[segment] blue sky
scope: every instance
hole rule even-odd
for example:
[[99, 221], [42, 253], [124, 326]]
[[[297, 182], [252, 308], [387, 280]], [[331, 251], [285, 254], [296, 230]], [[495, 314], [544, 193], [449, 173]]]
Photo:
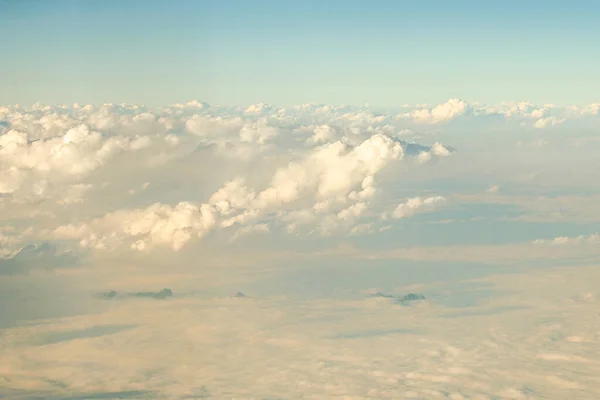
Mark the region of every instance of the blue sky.
[[490, 103], [506, 100], [528, 100], [538, 103], [588, 103], [596, 101], [600, 85], [597, 74], [600, 56], [594, 49], [600, 39], [599, 2], [506, 1], [502, 2], [312, 1], [142, 1], [83, 1], [26, 2], [4, 1], [0, 3], [0, 34], [8, 40], [0, 71], [0, 103], [87, 103], [122, 102], [161, 105], [195, 98], [218, 104], [246, 104], [265, 102], [286, 105], [308, 102], [394, 106], [406, 103], [440, 103], [451, 97]]

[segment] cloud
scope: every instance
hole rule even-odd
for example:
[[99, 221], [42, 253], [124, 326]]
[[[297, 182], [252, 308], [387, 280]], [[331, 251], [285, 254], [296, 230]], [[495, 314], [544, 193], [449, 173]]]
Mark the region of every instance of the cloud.
[[408, 113], [399, 115], [400, 118], [409, 118], [419, 123], [428, 123], [433, 124], [442, 122], [446, 122], [463, 115], [469, 110], [470, 106], [466, 102], [456, 98], [452, 98], [445, 103], [439, 105], [433, 108], [426, 108], [418, 109]]
[[[399, 170], [403, 158], [423, 164], [454, 154], [454, 149], [440, 141], [437, 132], [413, 122], [439, 123], [466, 116], [465, 123], [492, 115], [501, 115], [508, 120], [528, 121], [549, 127], [559, 121], [594, 117], [595, 104], [572, 108], [528, 103], [505, 103], [489, 106], [454, 98], [443, 104], [431, 106], [407, 106], [408, 113], [399, 119], [394, 112], [377, 111], [373, 108], [312, 104], [281, 108], [260, 104], [244, 108], [213, 106], [195, 100], [158, 109], [122, 104], [51, 106], [36, 105], [30, 109], [14, 106], [3, 107], [1, 111], [3, 126], [0, 138], [0, 212], [13, 218], [44, 218], [44, 228], [37, 231], [37, 238], [50, 231], [54, 237], [77, 241], [89, 249], [111, 249], [117, 247], [146, 250], [158, 247], [180, 249], [194, 238], [203, 237], [220, 230], [229, 230], [229, 238], [254, 226], [265, 226], [272, 232], [331, 236], [336, 233], [357, 235], [380, 229], [371, 218], [388, 191], [388, 183], [379, 177]], [[410, 134], [433, 139], [428, 145], [397, 139]], [[68, 213], [75, 213], [77, 218], [69, 219]], [[112, 200], [100, 202], [101, 196]]]
[[546, 245], [554, 245], [558, 246], [567, 245], [592, 245], [600, 243], [600, 235], [596, 233], [594, 234], [586, 235], [582, 235], [575, 237], [567, 237], [563, 236], [559, 237], [549, 240], [539, 239], [534, 241], [533, 244]]
[[81, 246], [98, 250], [111, 250], [123, 245], [123, 241], [129, 240], [131, 249], [142, 251], [150, 248], [154, 245], [165, 245], [170, 247], [174, 250], [180, 250], [193, 236], [202, 237], [212, 229], [216, 223], [215, 210], [206, 204], [198, 206], [187, 202], [181, 202], [173, 207], [164, 204], [156, 203], [145, 209], [121, 210], [108, 214], [101, 218], [94, 219], [87, 223], [76, 225], [72, 224], [62, 225], [49, 233], [56, 239], [63, 239], [78, 240]]
[[318, 126], [314, 128], [312, 136], [306, 140], [306, 144], [317, 144], [327, 142], [333, 139], [336, 135], [336, 131], [328, 125]]
[[538, 129], [550, 128], [561, 124], [569, 120], [582, 120], [599, 115], [600, 106], [596, 103], [580, 106], [572, 106], [562, 107], [551, 104], [537, 105], [528, 101], [516, 102], [502, 102], [498, 104], [481, 104], [477, 102], [470, 103], [456, 98], [451, 98], [446, 102], [435, 106], [425, 105], [404, 105], [408, 111], [398, 114], [396, 119], [410, 121], [418, 125], [432, 125], [445, 123], [463, 117], [468, 117], [468, 120], [473, 122], [479, 120], [485, 122], [493, 121], [489, 117], [500, 117], [507, 122], [514, 121], [524, 126], [532, 126]]
[[563, 118], [551, 117], [547, 117], [545, 118], [540, 118], [532, 125], [536, 128], [540, 129], [548, 127], [553, 127], [563, 123], [567, 120]]
[[[391, 301], [365, 301], [364, 295], [353, 297], [303, 298], [258, 296], [243, 302], [229, 296], [173, 298], [163, 302], [110, 302], [111, 307], [99, 313], [47, 320], [42, 324], [12, 327], [0, 337], [0, 345], [4, 349], [1, 370], [5, 395], [43, 393], [44, 398], [67, 398], [78, 392], [81, 398], [141, 396], [181, 399], [198, 397], [287, 398], [301, 395], [317, 398], [334, 398], [341, 393], [345, 396], [381, 398], [427, 397], [516, 398], [594, 398], [600, 390], [597, 380], [593, 379], [600, 371], [596, 362], [599, 321], [597, 314], [597, 267], [572, 267], [520, 272], [425, 287], [427, 300], [422, 307], [404, 307]], [[451, 305], [464, 291], [485, 292], [486, 297], [468, 306]], [[47, 339], [59, 338], [49, 345]]]
[[[362, 220], [378, 200], [377, 174], [407, 156], [421, 163], [450, 155], [453, 151], [439, 142], [426, 146], [397, 140], [395, 135], [406, 134], [406, 129], [393, 124], [393, 119], [361, 108], [313, 105], [275, 110], [269, 106], [259, 104], [244, 110], [212, 106], [193, 100], [156, 110], [134, 105], [75, 105], [71, 108], [36, 105], [30, 110], [8, 106], [3, 112], [7, 120], [5, 132], [0, 138], [3, 156], [0, 167], [5, 172], [0, 179], [0, 188], [5, 195], [0, 201], [5, 208], [23, 204], [16, 215], [32, 215], [25, 205], [40, 202], [39, 215], [46, 215], [45, 227], [36, 231], [36, 236], [77, 242], [86, 249], [105, 251], [124, 248], [143, 251], [162, 246], [178, 250], [195, 237], [203, 237], [216, 230], [232, 229], [234, 238], [246, 233], [280, 229], [285, 232], [330, 235], [337, 233], [357, 233], [371, 222]], [[184, 185], [183, 176], [209, 183], [200, 195], [185, 201], [160, 197], [160, 201], [143, 200], [160, 194], [161, 181]], [[79, 217], [65, 222], [66, 209], [53, 207], [45, 200], [71, 207]], [[104, 203], [96, 201], [100, 195], [115, 199]], [[222, 167], [218, 170], [210, 169], [216, 162]]]
[[417, 197], [408, 199], [407, 201], [398, 205], [389, 215], [385, 213], [384, 218], [400, 219], [408, 217], [418, 213], [424, 213], [433, 211], [440, 205], [445, 203], [446, 199], [441, 196], [433, 196], [425, 198]]
[[[209, 197], [208, 202], [196, 204], [181, 202], [174, 206], [157, 203], [145, 209], [121, 210], [80, 225], [69, 224], [58, 227], [51, 234], [57, 238], [78, 240], [82, 246], [97, 249], [111, 249], [122, 244], [128, 238], [135, 240], [130, 247], [136, 250], [145, 250], [155, 245], [167, 245], [176, 250], [181, 249], [193, 236], [202, 237], [214, 229], [240, 225], [252, 224], [261, 218], [286, 224], [289, 231], [304, 223], [318, 224], [317, 229], [320, 233], [327, 235], [351, 223], [366, 211], [368, 202], [376, 192], [374, 176], [392, 161], [402, 158], [403, 150], [400, 144], [383, 135], [374, 135], [356, 146], [349, 146], [340, 141], [326, 144], [313, 149], [298, 161], [291, 162], [275, 171], [265, 187], [260, 190], [250, 189], [241, 177], [231, 180]], [[263, 222], [251, 228], [247, 226], [237, 233], [235, 237], [260, 227], [263, 232], [267, 225]]]
[[418, 163], [426, 163], [437, 157], [446, 157], [452, 155], [452, 150], [444, 146], [440, 143], [436, 141], [429, 149], [425, 149], [418, 154], [416, 158]]
[[34, 270], [70, 267], [77, 265], [78, 258], [73, 252], [58, 249], [48, 242], [37, 244], [32, 244], [26, 245], [11, 253], [4, 253], [4, 257], [0, 259], [0, 275], [11, 275], [26, 274]]
[[32, 136], [28, 133], [12, 129], [0, 137], [0, 194], [20, 195], [24, 200], [28, 197], [43, 198], [56, 186], [69, 185], [73, 188], [84, 188], [78, 182], [108, 163], [119, 154], [140, 152], [154, 145], [168, 147], [168, 137], [149, 135], [140, 136], [104, 135], [99, 132], [92, 131], [88, 125], [81, 124], [50, 138]]
[[[517, 102], [488, 105], [453, 98], [444, 104], [406, 106], [400, 110], [313, 103], [281, 108], [261, 103], [247, 107], [216, 106], [193, 100], [159, 108], [122, 104], [17, 107], [0, 107], [0, 350], [0, 396], [59, 398], [129, 397], [198, 398], [331, 398], [342, 396], [361, 398], [598, 398], [598, 340], [598, 235], [590, 234], [598, 220], [598, 195], [594, 187], [597, 158], [590, 149], [560, 145], [583, 139], [564, 135], [562, 131], [593, 132], [598, 121], [597, 105], [570, 107]], [[170, 297], [165, 301], [107, 301], [96, 294], [108, 291], [117, 297]], [[405, 219], [442, 208], [438, 223], [405, 223]], [[516, 151], [517, 139], [526, 147], [552, 143], [542, 151]], [[532, 136], [534, 126], [542, 130], [555, 128], [543, 142]], [[537, 172], [525, 185], [513, 176]], [[411, 308], [394, 303], [397, 298], [412, 302]], [[381, 296], [366, 299], [369, 286]], [[549, 268], [568, 261], [570, 268]], [[252, 294], [242, 300], [232, 293]]]
[[596, 102], [597, 103], [593, 103], [583, 106], [579, 106], [575, 105], [567, 108], [571, 113], [580, 116], [596, 116], [600, 115], [600, 103]]

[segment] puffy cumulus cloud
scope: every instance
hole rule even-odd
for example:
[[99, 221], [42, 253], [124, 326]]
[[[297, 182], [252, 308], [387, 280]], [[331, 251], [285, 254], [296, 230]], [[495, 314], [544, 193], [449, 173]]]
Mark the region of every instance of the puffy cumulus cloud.
[[244, 120], [240, 117], [234, 117], [210, 116], [194, 114], [185, 123], [185, 127], [187, 131], [195, 135], [205, 138], [221, 138], [233, 134], [238, 133], [244, 125]]
[[[403, 158], [414, 159], [418, 164], [449, 156], [454, 150], [434, 139], [431, 147], [401, 140], [436, 134], [413, 122], [441, 122], [468, 115], [466, 122], [493, 114], [547, 128], [560, 121], [595, 116], [598, 104], [568, 108], [528, 103], [502, 103], [493, 107], [450, 98], [445, 104], [408, 106], [409, 112], [399, 119], [397, 111], [342, 105], [307, 104], [279, 109], [263, 104], [242, 108], [210, 105], [197, 101], [176, 104], [159, 109], [123, 104], [52, 106], [36, 105], [29, 109], [19, 106], [8, 106], [0, 108], [0, 209], [5, 213], [19, 204], [46, 199], [75, 210], [81, 223], [90, 222], [90, 216], [119, 210], [143, 210], [153, 201], [174, 207], [183, 200], [197, 207], [204, 205], [214, 210], [219, 229], [240, 225], [264, 223], [279, 225], [286, 231], [331, 232], [338, 230], [348, 231], [366, 223], [378, 194], [386, 190], [376, 184], [376, 176], [390, 164]], [[138, 188], [159, 179], [177, 188], [199, 182], [193, 195], [167, 194], [158, 183], [143, 191]], [[96, 213], [86, 211], [89, 201], [102, 192], [113, 197]], [[49, 218], [57, 210], [44, 203], [41, 212]], [[128, 203], [118, 204], [126, 193], [130, 193]], [[228, 198], [240, 195], [244, 200]]]
[[404, 120], [419, 124], [438, 124], [450, 121], [463, 116], [470, 116], [469, 120], [475, 120], [480, 119], [485, 122], [487, 117], [501, 117], [507, 121], [514, 121], [519, 123], [523, 126], [529, 126], [539, 129], [550, 128], [561, 124], [569, 120], [579, 120], [600, 115], [600, 103], [593, 103], [588, 105], [563, 107], [551, 104], [538, 105], [527, 101], [517, 102], [503, 102], [491, 105], [474, 102], [468, 103], [455, 97], [444, 103], [434, 106], [427, 105], [403, 106], [408, 110], [397, 115], [397, 120]]
[[110, 156], [119, 151], [130, 150], [134, 152], [150, 145], [150, 137], [139, 137], [134, 139], [117, 137], [111, 137], [103, 141], [100, 133], [90, 131], [88, 126], [81, 125], [67, 131], [63, 136], [45, 140], [29, 140], [27, 133], [12, 130], [0, 137], [0, 154], [5, 165], [22, 170], [31, 170], [50, 175], [55, 174], [80, 176], [90, 172], [105, 162]]
[[[388, 137], [381, 135], [374, 135], [355, 147], [349, 146], [340, 141], [331, 143], [318, 147], [299, 163], [292, 162], [285, 167], [276, 171], [271, 181], [271, 186], [267, 188], [258, 195], [257, 200], [259, 207], [264, 208], [289, 203], [296, 200], [306, 191], [314, 191], [314, 197], [320, 201], [327, 201], [344, 198], [350, 195], [356, 185], [360, 184], [367, 178], [372, 179], [376, 173], [388, 163], [403, 156], [403, 149], [401, 145]], [[365, 196], [369, 191], [369, 184], [366, 184], [366, 191]]]
[[[139, 152], [154, 145], [169, 147], [168, 138], [151, 135], [123, 136], [119, 135], [107, 136], [92, 130], [88, 125], [82, 124], [69, 129], [58, 136], [50, 138], [31, 138], [28, 133], [12, 129], [0, 136], [0, 194], [20, 194], [26, 197], [42, 198], [54, 185], [59, 185], [58, 191], [65, 185], [68, 191], [83, 191], [89, 185], [78, 185], [77, 183], [94, 171], [105, 165], [118, 154]], [[77, 197], [77, 194], [71, 194], [70, 198]]]
[[[206, 232], [230, 228], [230, 234], [247, 226], [266, 224], [270, 231], [317, 234], [365, 232], [381, 195], [388, 189], [377, 176], [400, 159], [412, 159], [419, 165], [454, 154], [454, 149], [438, 141], [445, 128], [443, 124], [435, 128], [420, 125], [415, 122], [438, 123], [466, 116], [461, 122], [468, 124], [478, 119], [493, 116], [543, 129], [577, 120], [597, 122], [598, 104], [567, 107], [526, 102], [510, 102], [488, 105], [453, 98], [444, 104], [407, 106], [407, 112], [341, 105], [307, 104], [282, 108], [259, 104], [245, 108], [208, 105], [197, 100], [154, 109], [138, 105], [116, 104], [57, 106], [8, 106], [0, 108], [0, 211], [6, 215], [19, 204], [50, 200], [40, 206], [39, 215], [44, 215], [46, 227], [89, 224], [98, 215], [132, 211], [136, 216], [154, 202], [174, 210], [182, 202], [211, 211], [215, 222]], [[190, 240], [160, 240], [156, 233], [139, 233], [139, 247], [186, 242]], [[196, 237], [201, 230], [191, 221], [189, 227], [180, 229]], [[524, 147], [542, 146], [546, 142], [521, 139]], [[432, 145], [424, 146], [413, 142], [420, 137], [431, 138]], [[99, 205], [95, 198], [106, 192], [112, 200]], [[68, 209], [74, 210], [76, 219], [64, 221]], [[111, 236], [108, 230], [98, 236], [101, 244]], [[176, 230], [165, 235], [187, 236]], [[92, 213], [89, 203], [101, 208]], [[145, 183], [152, 183], [147, 190], [140, 190]], [[62, 221], [52, 222], [53, 214]], [[52, 209], [50, 202], [57, 203], [58, 208]]]
[[600, 102], [596, 103], [593, 103], [588, 105], [584, 107], [583, 108], [581, 112], [582, 115], [596, 116], [600, 115]]
[[336, 136], [336, 131], [331, 127], [327, 125], [321, 125], [323, 126], [318, 126], [313, 129], [313, 135], [306, 140], [306, 144], [312, 145], [313, 144], [318, 144], [330, 141]]
[[239, 135], [240, 140], [245, 143], [257, 143], [262, 145], [276, 137], [279, 133], [278, 128], [272, 126], [268, 126], [265, 121], [259, 121], [258, 123], [248, 124], [241, 128]]
[[450, 156], [452, 154], [452, 150], [446, 147], [439, 142], [435, 142], [429, 149], [420, 151], [416, 157], [417, 162], [423, 164], [421, 163], [426, 163], [430, 161], [435, 158], [446, 157]]
[[269, 147], [271, 143], [280, 133], [280, 128], [266, 118], [260, 118], [256, 120], [247, 120], [239, 116], [215, 116], [194, 114], [185, 123], [185, 128], [188, 133], [200, 137], [203, 143], [208, 146], [216, 146], [220, 154], [227, 157], [240, 158], [248, 161]]
[[375, 135], [356, 146], [349, 146], [340, 141], [316, 147], [302, 162], [293, 162], [275, 172], [268, 187], [258, 193], [249, 208], [254, 210], [277, 211], [279, 217], [286, 222], [288, 231], [294, 231], [301, 225], [318, 220], [319, 230], [323, 233], [329, 233], [355, 220], [366, 210], [368, 201], [375, 195], [375, 175], [389, 163], [402, 157], [404, 153], [401, 145], [388, 137], [381, 135]]
[[468, 103], [457, 98], [453, 98], [444, 103], [432, 108], [425, 108], [417, 109], [408, 113], [398, 115], [401, 118], [408, 118], [420, 123], [437, 123], [449, 121], [460, 116], [464, 115], [469, 111], [470, 107]]
[[207, 202], [196, 205], [186, 202], [179, 203], [174, 207], [163, 204], [155, 204], [145, 209], [121, 210], [79, 225], [70, 224], [59, 227], [52, 232], [54, 237], [77, 240], [83, 246], [100, 250], [118, 247], [129, 240], [131, 249], [144, 250], [156, 245], [166, 245], [178, 251], [194, 236], [201, 237], [212, 230], [240, 226], [233, 238], [256, 231], [269, 232], [268, 225], [260, 219], [276, 225], [284, 225], [288, 232], [297, 232], [300, 228], [310, 226], [308, 230], [328, 235], [340, 230], [351, 229], [352, 225], [367, 211], [369, 202], [375, 194], [375, 176], [389, 163], [403, 157], [403, 148], [399, 143], [384, 135], [375, 135], [356, 146], [349, 146], [339, 141], [317, 147], [299, 160], [291, 162], [275, 171], [263, 189], [257, 190], [249, 188], [242, 176], [227, 182], [210, 196]]
[[496, 105], [487, 105], [479, 107], [475, 114], [484, 115], [502, 115], [506, 117], [511, 117], [529, 115], [536, 110], [536, 106], [530, 102], [525, 101], [521, 102], [502, 102]]
[[155, 245], [166, 245], [177, 251], [181, 249], [193, 236], [201, 237], [210, 231], [216, 223], [215, 209], [206, 204], [198, 206], [187, 202], [180, 202], [175, 207], [158, 203], [144, 209], [120, 210], [82, 224], [74, 224], [62, 225], [47, 234], [57, 239], [65, 239], [78, 240], [81, 246], [98, 250], [111, 250], [119, 247], [127, 242], [133, 250], [146, 250]]
[[262, 103], [257, 103], [259, 104], [255, 104], [251, 105], [244, 110], [244, 113], [249, 114], [264, 114], [265, 112], [269, 112], [273, 110], [274, 109], [270, 106], [266, 104]]
[[544, 119], [554, 113], [567, 112], [567, 110], [562, 110], [558, 107], [551, 104], [537, 105], [530, 102], [501, 102], [500, 104], [494, 105], [482, 105], [476, 108], [474, 114], [479, 116], [492, 115], [499, 115], [509, 119], [539, 120]]
[[418, 213], [423, 213], [430, 212], [446, 202], [446, 198], [442, 196], [434, 196], [425, 198], [417, 197], [409, 198], [406, 202], [400, 204], [390, 213], [383, 214], [384, 219], [399, 219], [411, 216]]
[[174, 108], [185, 109], [203, 109], [208, 108], [211, 106], [207, 103], [198, 101], [199, 100], [192, 100], [185, 103], [177, 103], [170, 106]]
[[592, 103], [588, 105], [582, 106], [578, 106], [576, 105], [568, 107], [567, 110], [572, 114], [576, 116], [596, 116], [600, 115], [600, 102], [595, 102], [597, 103]]

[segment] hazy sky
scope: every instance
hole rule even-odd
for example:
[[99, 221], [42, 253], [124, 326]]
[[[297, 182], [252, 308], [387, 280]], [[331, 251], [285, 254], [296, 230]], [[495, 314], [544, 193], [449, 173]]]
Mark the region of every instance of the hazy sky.
[[600, 38], [600, 3], [593, 1], [507, 1], [497, 2], [453, 1], [161, 1], [5, 1], [0, 2], [0, 34], [6, 38], [0, 70], [0, 103], [82, 103], [122, 102], [163, 105], [190, 98], [221, 104], [251, 104], [260, 101], [285, 105], [309, 102], [393, 106], [409, 103], [437, 103], [452, 97], [491, 103], [507, 100], [525, 100], [560, 104], [593, 102], [600, 88], [597, 73], [600, 57], [595, 49]]

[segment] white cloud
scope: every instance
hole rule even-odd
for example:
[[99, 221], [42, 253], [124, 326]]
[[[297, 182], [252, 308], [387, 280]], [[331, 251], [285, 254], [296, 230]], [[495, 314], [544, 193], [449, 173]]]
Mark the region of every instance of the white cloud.
[[[575, 177], [597, 170], [594, 158], [580, 148], [544, 159], [545, 152], [515, 152], [514, 142], [537, 143], [527, 128], [512, 136], [486, 130], [488, 120], [510, 130], [540, 124], [544, 130], [560, 120], [593, 128], [597, 112], [593, 105], [573, 109], [523, 102], [487, 106], [453, 99], [439, 106], [408, 106], [404, 114], [361, 107], [308, 104], [278, 109], [261, 103], [245, 108], [213, 106], [196, 101], [155, 109], [135, 105], [0, 107], [0, 270], [0, 354], [0, 395], [42, 396], [118, 397], [118, 391], [148, 390], [143, 395], [165, 398], [267, 398], [303, 396], [309, 398], [598, 398], [598, 317], [598, 235], [577, 235], [571, 223], [567, 237], [556, 236], [558, 220], [589, 224], [598, 222], [598, 198], [591, 179], [584, 195], [564, 195]], [[569, 171], [567, 180], [551, 178], [551, 190], [529, 180], [526, 186], [509, 178], [532, 170], [553, 172], [559, 168]], [[455, 204], [438, 224], [398, 224], [397, 220], [436, 210], [447, 202]], [[531, 221], [549, 228], [547, 238], [527, 237], [514, 244], [511, 228], [522, 236]], [[157, 291], [170, 286], [175, 296], [163, 301], [126, 296], [130, 292]], [[560, 263], [567, 259], [593, 267], [531, 271], [530, 266]], [[397, 302], [410, 288], [426, 295], [426, 300], [403, 305]], [[491, 276], [499, 264], [518, 268], [519, 274]], [[430, 147], [398, 140], [399, 135], [427, 138]], [[27, 322], [28, 326], [6, 325], [7, 318], [17, 320], [43, 319], [43, 323]], [[477, 240], [454, 229], [457, 224], [470, 224]], [[109, 300], [96, 298], [112, 288], [125, 296]], [[551, 135], [553, 144], [572, 141], [557, 131]], [[481, 231], [500, 219], [504, 225], [497, 232]], [[381, 296], [365, 299], [365, 289], [376, 287]], [[452, 163], [442, 159], [455, 152], [445, 141], [461, 150]], [[460, 119], [460, 132], [443, 122]], [[57, 289], [48, 298], [41, 297], [52, 283]], [[25, 315], [19, 307], [30, 307], [38, 314]], [[487, 278], [456, 282], [464, 275]], [[400, 192], [413, 195], [398, 205]], [[580, 164], [569, 164], [581, 155], [589, 157]], [[497, 244], [471, 244], [489, 241], [492, 236]], [[68, 250], [52, 252], [54, 244]], [[438, 158], [442, 162], [419, 165]]]
[[415, 110], [409, 113], [399, 115], [402, 118], [409, 118], [421, 123], [432, 123], [432, 124], [449, 121], [457, 117], [464, 115], [469, 109], [469, 104], [457, 98], [453, 98], [444, 103], [432, 108], [424, 108]]
[[445, 157], [450, 156], [452, 152], [447, 148], [440, 143], [436, 142], [431, 146], [430, 150], [420, 152], [417, 157], [417, 162], [422, 164], [431, 161], [435, 157]]
[[397, 119], [406, 120], [421, 124], [437, 124], [455, 119], [462, 116], [469, 116], [473, 119], [482, 118], [489, 116], [500, 116], [509, 121], [519, 121], [524, 126], [533, 126], [539, 129], [549, 128], [573, 119], [582, 119], [596, 116], [600, 114], [600, 103], [593, 103], [588, 105], [560, 107], [552, 104], [537, 105], [527, 101], [519, 102], [502, 102], [498, 104], [490, 105], [480, 104], [476, 102], [471, 103], [455, 98], [451, 98], [446, 102], [436, 106], [424, 105], [404, 105], [410, 111], [398, 114]]
[[560, 118], [552, 116], [553, 117], [547, 117], [538, 119], [533, 125], [536, 128], [540, 129], [549, 127], [553, 127], [560, 124], [564, 123], [566, 120], [565, 118]]
[[260, 103], [249, 106], [244, 112], [247, 114], [261, 114], [268, 110], [269, 110], [273, 109], [271, 107], [263, 103]]
[[533, 244], [546, 245], [573, 245], [600, 244], [600, 235], [596, 233], [596, 234], [585, 235], [581, 235], [576, 237], [567, 237], [563, 236], [555, 238], [550, 240], [539, 239], [534, 241]]
[[334, 129], [327, 125], [317, 126], [313, 131], [313, 135], [305, 141], [308, 144], [318, 144], [327, 142], [331, 140], [335, 137], [336, 133]]
[[93, 131], [85, 124], [81, 124], [69, 129], [58, 136], [47, 138], [30, 137], [28, 133], [15, 130], [10, 130], [0, 137], [0, 193], [13, 193], [24, 190], [23, 196], [30, 195], [37, 197], [43, 197], [51, 185], [70, 185], [77, 188], [76, 183], [109, 162], [113, 158], [119, 154], [140, 152], [154, 145], [159, 146], [164, 146], [165, 138], [153, 135], [139, 136], [105, 136], [99, 132]]
[[588, 116], [596, 116], [600, 115], [600, 103], [592, 103], [588, 105], [582, 106], [578, 106], [576, 105], [568, 107], [567, 108], [568, 111], [577, 116], [583, 117]]
[[155, 245], [166, 245], [176, 251], [181, 249], [193, 236], [202, 237], [216, 225], [216, 212], [213, 208], [206, 204], [198, 206], [185, 202], [181, 202], [173, 207], [158, 203], [145, 209], [121, 210], [111, 213], [83, 224], [70, 224], [60, 226], [49, 234], [58, 239], [65, 239], [78, 240], [81, 246], [98, 250], [111, 250], [119, 247], [128, 242], [131, 248], [137, 250], [145, 250]]
[[408, 217], [418, 213], [423, 213], [430, 212], [446, 202], [445, 198], [441, 196], [434, 196], [425, 198], [417, 197], [408, 199], [407, 201], [398, 205], [389, 215], [385, 214], [385, 218], [399, 219]]
[[[230, 227], [232, 233], [247, 226], [265, 225], [271, 230], [310, 234], [357, 233], [373, 223], [373, 215], [380, 215], [381, 202], [387, 195], [389, 180], [377, 178], [401, 170], [393, 164], [407, 156], [420, 164], [453, 154], [453, 150], [435, 139], [430, 147], [399, 141], [394, 137], [410, 134], [436, 137], [443, 129], [430, 132], [413, 122], [437, 123], [468, 115], [466, 122], [495, 113], [509, 119], [525, 120], [548, 127], [563, 120], [594, 115], [595, 105], [567, 108], [523, 102], [487, 106], [451, 98], [444, 104], [408, 106], [409, 112], [401, 118], [394, 118], [395, 112], [378, 112], [373, 108], [312, 104], [278, 109], [261, 103], [246, 108], [212, 106], [195, 100], [159, 109], [127, 104], [80, 105], [53, 107], [37, 105], [30, 109], [8, 105], [0, 110], [3, 122], [0, 142], [0, 211], [13, 210], [12, 217], [34, 215], [32, 208], [25, 210], [25, 205], [39, 203], [35, 218], [44, 218], [44, 233], [66, 226], [80, 227], [78, 240], [92, 248], [113, 247], [110, 243], [138, 243], [132, 247], [148, 249], [158, 245], [179, 248], [195, 237]], [[128, 233], [125, 222], [147, 218], [146, 214], [156, 215], [157, 225], [146, 232]], [[176, 217], [186, 207], [204, 211], [214, 221], [206, 227], [197, 227], [199, 211], [191, 211], [184, 224]], [[403, 204], [395, 215], [406, 215], [431, 209], [430, 199], [418, 196], [423, 205]], [[76, 217], [70, 221], [68, 207]], [[123, 216], [122, 220], [114, 220], [113, 215]], [[100, 195], [110, 200], [99, 201]]]
[[[202, 236], [215, 228], [251, 224], [260, 218], [274, 219], [288, 225], [287, 230], [291, 231], [302, 222], [311, 222], [321, 234], [328, 235], [340, 229], [347, 228], [367, 210], [369, 201], [375, 193], [374, 176], [390, 162], [403, 156], [402, 146], [384, 135], [374, 135], [354, 148], [338, 141], [317, 147], [301, 159], [276, 170], [264, 189], [257, 191], [249, 188], [242, 177], [229, 181], [208, 198], [208, 202], [199, 205], [183, 202], [173, 207], [163, 204], [156, 204], [145, 209], [127, 210], [118, 211], [75, 228], [70, 225], [60, 227], [53, 233], [79, 240], [83, 246], [98, 249], [109, 249], [122, 243], [125, 237], [136, 239], [133, 249], [147, 249], [154, 245], [167, 244], [177, 251], [194, 236]], [[308, 216], [297, 219], [303, 213]]]
[[195, 114], [185, 122], [185, 126], [188, 132], [206, 138], [212, 137], [217, 139], [236, 132], [239, 132], [244, 125], [244, 120], [240, 117], [227, 118], [219, 116], [208, 116]]

